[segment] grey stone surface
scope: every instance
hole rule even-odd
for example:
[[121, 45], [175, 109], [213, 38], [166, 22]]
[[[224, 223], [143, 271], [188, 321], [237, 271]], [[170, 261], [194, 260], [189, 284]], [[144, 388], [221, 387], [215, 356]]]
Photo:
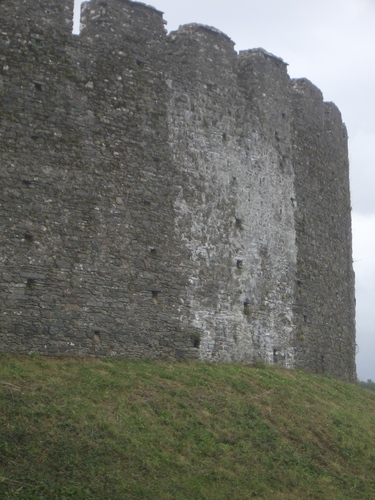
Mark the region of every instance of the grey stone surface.
[[246, 363], [262, 361], [355, 380], [355, 309], [346, 131], [336, 106], [324, 102], [320, 91], [306, 80], [290, 80], [283, 60], [259, 48], [236, 54], [232, 40], [218, 30], [199, 24], [186, 25], [167, 36], [161, 12], [147, 5], [126, 0], [93, 1], [83, 5], [81, 36], [71, 35], [73, 0], [3, 0], [0, 4], [0, 149], [1, 287], [0, 350], [15, 353], [37, 353], [54, 355], [107, 356], [179, 360], [187, 358]]

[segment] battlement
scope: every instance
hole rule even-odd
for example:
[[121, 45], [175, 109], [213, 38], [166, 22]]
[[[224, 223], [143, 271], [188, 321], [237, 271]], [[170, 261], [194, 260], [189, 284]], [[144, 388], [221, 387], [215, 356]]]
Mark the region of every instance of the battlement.
[[150, 39], [154, 36], [165, 35], [165, 23], [163, 19], [163, 13], [153, 7], [143, 3], [126, 0], [107, 1], [99, 0], [92, 0], [81, 5], [81, 31], [83, 36], [93, 35], [97, 38], [100, 37], [118, 38], [118, 43], [121, 43], [119, 39], [131, 37], [139, 42]]
[[211, 37], [214, 36], [218, 40], [220, 39], [224, 41], [229, 43], [233, 48], [235, 44], [226, 34], [219, 30], [214, 27], [198, 23], [192, 23], [180, 26], [178, 30], [170, 34], [172, 38], [178, 35], [186, 35], [194, 38], [194, 35], [205, 34]]
[[110, 356], [175, 360], [188, 359], [251, 363], [259, 361], [355, 380], [355, 307], [351, 247], [351, 223], [346, 130], [336, 106], [324, 102], [321, 91], [307, 80], [290, 80], [285, 61], [259, 48], [235, 53], [233, 40], [213, 27], [191, 23], [167, 35], [162, 13], [150, 6], [128, 0], [93, 0], [82, 5], [82, 30], [80, 36], [72, 36], [73, 0], [3, 0], [0, 4], [1, 31], [0, 36], [0, 207], [2, 259], [0, 266], [0, 348], [3, 352], [85, 356]]
[[16, 27], [19, 26], [19, 32], [22, 26], [29, 26], [29, 29], [36, 31], [41, 30], [48, 30], [57, 33], [71, 34], [73, 26], [73, 14], [74, 0], [35, 0], [31, 2], [28, 0], [20, 0], [16, 2], [7, 0], [3, 0], [0, 4], [0, 8], [2, 24], [2, 28], [12, 25]]
[[251, 57], [254, 55], [260, 56], [266, 58], [270, 58], [270, 59], [278, 62], [283, 64], [283, 65], [287, 66], [288, 64], [283, 61], [283, 59], [269, 52], [264, 49], [259, 47], [260, 48], [257, 48], [245, 50], [240, 51], [239, 54], [241, 59], [246, 59], [247, 57]]

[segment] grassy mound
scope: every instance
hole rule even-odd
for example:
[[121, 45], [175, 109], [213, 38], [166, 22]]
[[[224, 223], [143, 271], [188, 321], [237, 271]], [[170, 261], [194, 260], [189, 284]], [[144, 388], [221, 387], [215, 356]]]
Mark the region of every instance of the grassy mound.
[[45, 499], [226, 499], [375, 499], [375, 394], [353, 385], [301, 372], [239, 365], [211, 365], [199, 363], [163, 363], [122, 360], [82, 360], [1, 356], [0, 363], [0, 498]]

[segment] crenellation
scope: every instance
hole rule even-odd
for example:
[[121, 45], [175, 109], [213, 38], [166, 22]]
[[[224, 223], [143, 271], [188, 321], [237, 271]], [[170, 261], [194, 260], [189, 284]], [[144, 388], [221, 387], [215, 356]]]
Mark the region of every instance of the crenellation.
[[14, 2], [7, 0], [3, 0], [0, 5], [2, 27], [13, 26], [18, 32], [23, 31], [23, 27], [36, 34], [41, 30], [55, 33], [69, 35], [72, 33], [73, 23], [74, 0], [35, 0], [31, 2], [27, 0], [21, 0]]
[[249, 363], [262, 361], [355, 380], [354, 278], [351, 259], [351, 233], [347, 133], [337, 107], [323, 101], [322, 93], [306, 79], [290, 80], [285, 61], [259, 48], [237, 54], [229, 37], [214, 28], [193, 23], [167, 35], [162, 13], [150, 6], [128, 0], [93, 0], [82, 5], [82, 32], [78, 37], [71, 34], [73, 1], [0, 2], [2, 29], [0, 36], [0, 214], [2, 224], [0, 350], [7, 352], [86, 356], [110, 356], [175, 360], [190, 359]]
[[315, 126], [318, 121], [322, 122], [324, 115], [324, 100], [322, 92], [312, 82], [305, 78], [292, 79], [292, 88], [293, 102], [294, 106], [297, 106], [299, 101], [301, 105], [300, 110], [301, 113], [305, 112], [305, 118], [307, 118], [307, 114], [313, 112], [315, 117], [307, 123]]
[[258, 48], [243, 50], [239, 51], [239, 54], [240, 58], [245, 58], [250, 56], [250, 57], [255, 54], [259, 56], [261, 56], [265, 58], [269, 58], [274, 60], [282, 64], [280, 65], [288, 66], [288, 65], [282, 58], [275, 55], [265, 50], [264, 48], [258, 47]]
[[193, 38], [197, 36], [199, 37], [203, 32], [211, 38], [222, 44], [226, 44], [232, 48], [234, 48], [235, 43], [230, 39], [230, 37], [221, 31], [214, 27], [198, 23], [192, 23], [180, 26], [178, 30], [170, 33], [170, 35], [172, 38], [179, 35], [184, 35]]
[[139, 43], [149, 42], [159, 37], [165, 37], [166, 31], [162, 12], [148, 5], [138, 2], [127, 0], [114, 1], [92, 0], [81, 5], [81, 32], [84, 37], [90, 37], [111, 39], [112, 44], [115, 39], [119, 45], [127, 41], [132, 41]]
[[[195, 85], [202, 86], [210, 92], [216, 92], [219, 87], [225, 89], [233, 84], [234, 72], [234, 68], [236, 64], [236, 53], [234, 49], [234, 43], [225, 35], [218, 30], [204, 25], [194, 23], [185, 26], [181, 26], [177, 31], [170, 33], [168, 38], [169, 44], [171, 67], [172, 71], [176, 65], [176, 71], [173, 71], [173, 77], [176, 78], [180, 69], [183, 69], [184, 79], [188, 85]], [[218, 71], [217, 65], [221, 65], [222, 71]]]

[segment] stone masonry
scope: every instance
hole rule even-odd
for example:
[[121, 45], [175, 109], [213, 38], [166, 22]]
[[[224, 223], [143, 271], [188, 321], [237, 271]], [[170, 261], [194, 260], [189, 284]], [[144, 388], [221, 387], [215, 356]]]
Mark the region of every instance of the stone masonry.
[[37, 353], [50, 355], [105, 356], [175, 360], [186, 359], [247, 363], [267, 362], [355, 381], [355, 306], [351, 240], [351, 217], [346, 130], [337, 107], [324, 101], [321, 92], [307, 80], [290, 80], [285, 62], [260, 48], [236, 54], [232, 40], [216, 29], [193, 23], [167, 35], [161, 11], [130, 0], [94, 0], [83, 5], [81, 35], [72, 35], [73, 0], [0, 0], [0, 278], [0, 351], [12, 353]]

